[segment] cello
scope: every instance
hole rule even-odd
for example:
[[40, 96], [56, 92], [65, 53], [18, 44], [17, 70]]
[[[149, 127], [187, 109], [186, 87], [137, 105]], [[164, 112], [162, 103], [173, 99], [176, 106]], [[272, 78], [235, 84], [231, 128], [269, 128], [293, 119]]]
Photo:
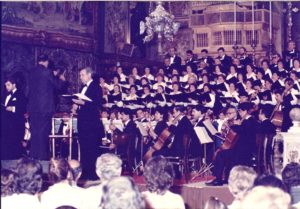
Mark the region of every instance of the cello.
[[[173, 135], [170, 131], [168, 127], [164, 129], [158, 137], [157, 140], [154, 145], [151, 146], [142, 159], [146, 162], [151, 158], [154, 152], [162, 149], [162, 148], [168, 140]], [[179, 118], [181, 115], [181, 114], [177, 116], [172, 123], [172, 124], [176, 123]]]

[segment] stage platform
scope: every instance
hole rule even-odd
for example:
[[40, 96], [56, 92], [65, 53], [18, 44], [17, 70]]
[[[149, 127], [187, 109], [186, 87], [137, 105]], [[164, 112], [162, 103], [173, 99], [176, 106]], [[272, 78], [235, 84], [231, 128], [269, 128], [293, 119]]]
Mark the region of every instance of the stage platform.
[[[233, 197], [230, 192], [228, 188], [228, 185], [218, 186], [210, 187], [212, 186], [207, 186], [206, 187], [205, 182], [210, 180], [213, 178], [209, 177], [205, 177], [207, 178], [198, 178], [193, 181], [189, 183], [184, 183], [184, 181], [182, 180], [176, 180], [174, 181], [174, 185], [171, 189], [172, 192], [179, 194], [182, 196], [186, 205], [186, 209], [204, 209], [204, 205], [207, 199], [212, 196], [216, 197], [222, 201], [226, 204], [231, 204], [233, 200]], [[134, 179], [138, 186], [141, 192], [146, 190], [146, 185], [144, 181], [142, 176], [134, 176]]]

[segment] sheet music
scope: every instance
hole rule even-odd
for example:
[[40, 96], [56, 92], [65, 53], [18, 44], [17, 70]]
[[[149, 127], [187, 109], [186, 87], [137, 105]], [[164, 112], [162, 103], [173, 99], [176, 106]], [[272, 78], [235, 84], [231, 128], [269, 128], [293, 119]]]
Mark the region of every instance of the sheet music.
[[199, 140], [201, 144], [203, 144], [212, 143], [213, 141], [208, 134], [205, 128], [203, 127], [194, 127], [194, 129]]
[[121, 120], [114, 120], [113, 119], [112, 124], [121, 131], [123, 131], [124, 127], [124, 126]]
[[74, 98], [74, 97], [82, 100], [92, 102], [92, 100], [88, 97], [83, 94], [79, 93], [71, 95], [66, 94], [62, 95], [63, 97], [70, 98]]
[[144, 123], [138, 122], [136, 122], [138, 128], [142, 136], [148, 136], [148, 133], [145, 128], [143, 124]]
[[204, 120], [203, 123], [204, 125], [212, 135], [215, 135], [217, 132], [218, 134], [218, 132], [212, 124], [210, 120]]

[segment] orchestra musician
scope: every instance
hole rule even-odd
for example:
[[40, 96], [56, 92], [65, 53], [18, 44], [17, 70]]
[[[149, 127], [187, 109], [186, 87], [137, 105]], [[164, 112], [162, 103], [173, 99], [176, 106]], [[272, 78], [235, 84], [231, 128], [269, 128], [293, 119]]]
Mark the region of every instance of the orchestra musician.
[[110, 128], [113, 132], [113, 141], [111, 145], [110, 146], [111, 149], [115, 148], [117, 149], [117, 153], [121, 155], [125, 155], [126, 158], [128, 162], [128, 170], [129, 174], [132, 174], [134, 165], [134, 161], [135, 153], [134, 147], [136, 139], [137, 133], [137, 129], [136, 125], [132, 119], [131, 121], [132, 114], [131, 110], [130, 110], [126, 108], [122, 108], [120, 111], [120, 118], [122, 121], [124, 125], [124, 129], [120, 130], [113, 124], [110, 125]]
[[[213, 174], [216, 178], [212, 181], [205, 184], [212, 186], [218, 186], [223, 185], [223, 183], [227, 182], [230, 170], [236, 165], [245, 165], [250, 166], [251, 164], [252, 155], [256, 149], [256, 133], [257, 123], [255, 119], [249, 114], [253, 106], [250, 102], [246, 102], [239, 105], [239, 114], [242, 120], [237, 122], [237, 120], [233, 121], [234, 126], [229, 127], [232, 129], [238, 134], [238, 137], [234, 144], [228, 149], [223, 149], [219, 151], [216, 155], [214, 162]], [[222, 177], [224, 171], [224, 181]]]

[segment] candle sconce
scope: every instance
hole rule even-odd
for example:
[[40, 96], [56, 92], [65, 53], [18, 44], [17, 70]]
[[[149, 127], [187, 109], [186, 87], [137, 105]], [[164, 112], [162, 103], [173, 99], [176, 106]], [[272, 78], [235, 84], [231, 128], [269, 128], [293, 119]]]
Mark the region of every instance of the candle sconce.
[[233, 46], [232, 47], [233, 51], [234, 49], [234, 57], [237, 58], [237, 51], [239, 47], [238, 46], [236, 41], [235, 41]]
[[251, 43], [252, 53], [252, 60], [254, 67], [256, 64], [255, 57], [256, 53], [257, 41], [258, 40], [252, 39]]

